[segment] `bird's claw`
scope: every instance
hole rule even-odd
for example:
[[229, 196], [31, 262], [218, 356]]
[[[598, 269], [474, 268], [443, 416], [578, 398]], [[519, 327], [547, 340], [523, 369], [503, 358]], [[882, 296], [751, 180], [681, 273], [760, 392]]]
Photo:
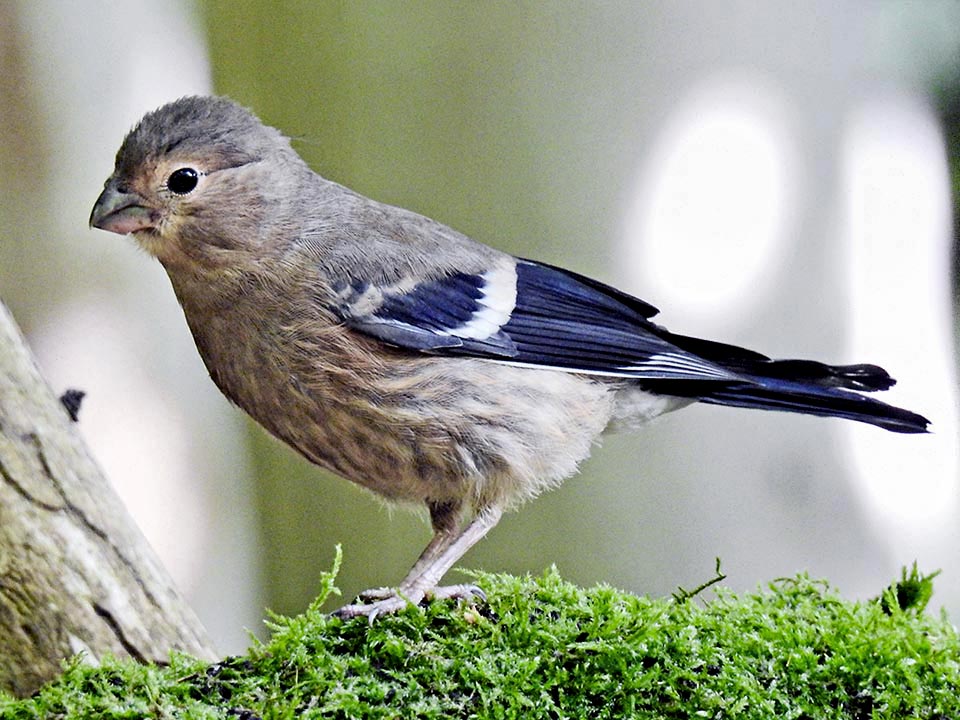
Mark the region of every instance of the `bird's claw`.
[[398, 593], [397, 589], [388, 587], [381, 587], [368, 589], [358, 594], [358, 599], [364, 602], [370, 602], [382, 600], [396, 596]]
[[[412, 600], [393, 592], [389, 596], [383, 597], [372, 602], [360, 602], [346, 605], [333, 612], [332, 616], [345, 620], [363, 616], [367, 617], [368, 622], [371, 626], [376, 618], [382, 614], [392, 614], [405, 608], [410, 604], [414, 604]], [[366, 599], [363, 593], [359, 599]]]
[[378, 616], [397, 612], [411, 605], [419, 605], [425, 600], [438, 600], [453, 599], [473, 603], [478, 599], [485, 603], [487, 599], [486, 594], [477, 585], [467, 584], [436, 587], [425, 591], [415, 591], [382, 587], [367, 590], [359, 594], [357, 602], [343, 606], [332, 613], [333, 616], [344, 620], [365, 615], [371, 625]]
[[487, 602], [487, 597], [484, 591], [476, 585], [470, 584], [457, 584], [459, 585], [442, 586], [431, 589], [425, 593], [426, 597], [430, 600], [451, 599], [472, 603], [478, 599], [482, 602]]

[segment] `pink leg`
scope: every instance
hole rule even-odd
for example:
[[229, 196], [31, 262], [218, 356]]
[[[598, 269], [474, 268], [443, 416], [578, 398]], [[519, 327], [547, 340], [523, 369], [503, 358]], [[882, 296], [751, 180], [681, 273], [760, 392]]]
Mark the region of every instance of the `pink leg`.
[[376, 600], [369, 603], [359, 603], [345, 606], [334, 612], [336, 616], [347, 618], [364, 615], [372, 620], [379, 614], [396, 612], [409, 604], [418, 605], [426, 596], [447, 598], [472, 596], [476, 594], [476, 589], [468, 585], [437, 587], [440, 580], [461, 557], [497, 524], [503, 512], [499, 507], [488, 507], [481, 511], [462, 530], [458, 512], [453, 514], [450, 508], [432, 509], [434, 536], [410, 571], [395, 591], [384, 588], [363, 593], [360, 597]]

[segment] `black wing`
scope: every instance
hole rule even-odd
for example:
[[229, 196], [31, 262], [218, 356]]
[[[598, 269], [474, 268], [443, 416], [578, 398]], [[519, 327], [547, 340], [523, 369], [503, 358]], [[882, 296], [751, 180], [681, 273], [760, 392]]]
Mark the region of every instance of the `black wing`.
[[[402, 348], [438, 354], [464, 355], [578, 372], [634, 378], [681, 380], [733, 380], [736, 374], [696, 354], [688, 352], [670, 342], [670, 334], [647, 319], [658, 313], [655, 307], [604, 284], [552, 266], [521, 260], [501, 265], [483, 274], [455, 274], [415, 285], [409, 289], [373, 288], [362, 282], [338, 289], [341, 300], [337, 311], [350, 327]], [[363, 307], [372, 308], [364, 313], [356, 310]]]
[[503, 362], [634, 380], [651, 392], [686, 397], [713, 404], [841, 417], [877, 425], [896, 432], [925, 432], [929, 421], [920, 415], [854, 393], [889, 389], [895, 382], [882, 368], [872, 365], [833, 366], [811, 360], [774, 360], [748, 349], [671, 333], [649, 320], [658, 312], [653, 306], [609, 286], [565, 270], [522, 259], [479, 274], [455, 274], [407, 287], [375, 288], [363, 282], [338, 287], [341, 302], [336, 308], [347, 326], [396, 346], [425, 353], [477, 357]]

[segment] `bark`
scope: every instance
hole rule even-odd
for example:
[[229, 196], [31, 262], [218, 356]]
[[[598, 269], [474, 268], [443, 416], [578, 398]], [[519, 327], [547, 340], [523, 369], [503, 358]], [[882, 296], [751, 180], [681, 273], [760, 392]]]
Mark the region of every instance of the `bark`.
[[215, 655], [205, 631], [179, 594], [169, 576], [89, 454], [66, 408], [43, 380], [25, 342], [4, 305], [0, 301], [0, 687], [20, 697], [34, 692], [41, 684], [59, 674], [62, 660], [81, 651], [91, 663], [106, 654], [162, 663], [173, 649], [212, 659]]

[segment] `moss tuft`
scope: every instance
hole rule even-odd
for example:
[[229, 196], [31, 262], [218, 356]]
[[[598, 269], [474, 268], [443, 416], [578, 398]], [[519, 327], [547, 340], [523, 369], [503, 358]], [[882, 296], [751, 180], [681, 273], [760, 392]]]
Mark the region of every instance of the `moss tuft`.
[[26, 701], [0, 697], [1, 718], [239, 718], [243, 720], [301, 718], [624, 718], [906, 718], [960, 717], [960, 641], [949, 622], [923, 613], [933, 585], [914, 568], [872, 602], [849, 602], [826, 583], [803, 575], [775, 581], [763, 590], [738, 595], [720, 587], [710, 602], [638, 597], [603, 586], [585, 590], [564, 582], [553, 568], [535, 579], [480, 573], [475, 578], [490, 600], [474, 607], [443, 602], [377, 619], [372, 626], [363, 618], [344, 621], [325, 615], [319, 608], [334, 590], [334, 572], [324, 576], [321, 596], [301, 617], [273, 616], [270, 642], [254, 644], [247, 656], [230, 658], [211, 665], [178, 655], [164, 668], [109, 660], [96, 669], [71, 661], [61, 678]]

